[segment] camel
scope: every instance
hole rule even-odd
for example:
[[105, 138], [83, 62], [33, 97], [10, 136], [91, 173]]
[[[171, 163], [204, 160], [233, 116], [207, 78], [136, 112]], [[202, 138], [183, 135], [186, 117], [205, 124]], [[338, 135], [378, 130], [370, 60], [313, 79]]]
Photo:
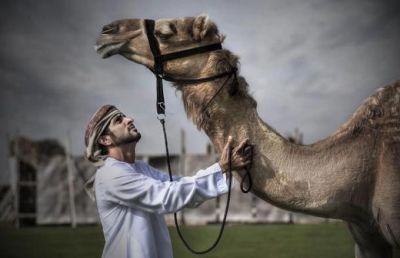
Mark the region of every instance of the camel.
[[[255, 145], [254, 150], [255, 154], [251, 171], [253, 182], [252, 193], [267, 202], [284, 209], [322, 217], [339, 219], [346, 222], [355, 242], [355, 258], [366, 258], [400, 257], [400, 93], [400, 80], [382, 88], [365, 100], [347, 122], [326, 138], [310, 145], [303, 145], [290, 142], [260, 118], [257, 112], [257, 103], [248, 91], [248, 85], [245, 79], [237, 73], [237, 78], [227, 77], [190, 85], [183, 82], [174, 83], [174, 87], [181, 93], [185, 111], [197, 127], [206, 133], [219, 153], [230, 135], [239, 141], [246, 138]], [[146, 34], [144, 20], [140, 19], [126, 19], [112, 22], [104, 27], [96, 43], [97, 52], [104, 58], [118, 54], [136, 63], [152, 68], [154, 64], [153, 57]], [[208, 16], [197, 16], [172, 19], [160, 19], [155, 22], [154, 35], [158, 41], [161, 54], [169, 53], [220, 42], [226, 38], [219, 33], [215, 23], [210, 20]], [[164, 74], [178, 79], [207, 77], [229, 71], [233, 67], [239, 68], [238, 58], [228, 50], [224, 49], [168, 61], [164, 65]], [[240, 171], [233, 174], [239, 181], [243, 175]], [[216, 96], [215, 93], [227, 79], [227, 83]]]

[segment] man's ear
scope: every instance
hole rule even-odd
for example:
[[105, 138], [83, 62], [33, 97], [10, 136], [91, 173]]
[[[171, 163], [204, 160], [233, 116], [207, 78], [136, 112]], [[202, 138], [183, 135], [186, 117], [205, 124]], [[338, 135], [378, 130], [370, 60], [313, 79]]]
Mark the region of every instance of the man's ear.
[[100, 136], [97, 142], [102, 145], [105, 146], [110, 146], [112, 143], [111, 137], [108, 135], [103, 135], [101, 136]]

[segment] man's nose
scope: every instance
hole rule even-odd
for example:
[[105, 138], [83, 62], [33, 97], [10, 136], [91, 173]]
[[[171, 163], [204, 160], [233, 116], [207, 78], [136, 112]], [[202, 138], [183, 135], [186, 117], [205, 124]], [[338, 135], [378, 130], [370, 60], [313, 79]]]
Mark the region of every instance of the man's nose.
[[134, 122], [133, 118], [127, 117], [125, 117], [126, 123], [129, 124]]

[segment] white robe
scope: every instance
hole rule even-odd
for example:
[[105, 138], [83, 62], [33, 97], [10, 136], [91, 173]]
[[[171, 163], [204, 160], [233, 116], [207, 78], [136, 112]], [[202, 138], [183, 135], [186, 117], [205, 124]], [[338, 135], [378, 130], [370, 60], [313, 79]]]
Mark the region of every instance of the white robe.
[[173, 182], [169, 182], [168, 175], [151, 167], [143, 161], [137, 161], [132, 164], [116, 160], [108, 157], [105, 163], [96, 173], [95, 185], [97, 206], [105, 238], [105, 243], [102, 258], [173, 258], [171, 241], [166, 223], [162, 214], [175, 212], [185, 207], [194, 207], [207, 200], [228, 192], [228, 185], [220, 167], [217, 163], [204, 170], [198, 171], [194, 176], [186, 177], [175, 177]]

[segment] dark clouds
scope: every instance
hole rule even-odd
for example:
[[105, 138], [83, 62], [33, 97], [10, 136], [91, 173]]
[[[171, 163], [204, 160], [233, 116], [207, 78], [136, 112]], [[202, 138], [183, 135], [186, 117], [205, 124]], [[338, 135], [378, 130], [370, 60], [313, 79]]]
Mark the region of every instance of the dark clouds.
[[[227, 35], [225, 46], [241, 57], [242, 73], [246, 78], [257, 101], [261, 117], [284, 134], [298, 127], [305, 135], [305, 141], [311, 142], [327, 136], [343, 123], [361, 102], [377, 88], [400, 77], [399, 47], [400, 43], [400, 14], [398, 1], [321, 1], [307, 0], [299, 1], [279, 0], [246, 2], [242, 1], [98, 1], [49, 1], [20, 0], [22, 1], [1, 1], [0, 32], [0, 51], [1, 117], [4, 122], [0, 130], [0, 163], [5, 164], [5, 135], [18, 132], [33, 138], [54, 137], [64, 141], [68, 131], [72, 136], [73, 153], [83, 153], [82, 137], [86, 122], [99, 105], [106, 103], [116, 104], [129, 115], [134, 116], [138, 127], [143, 131], [143, 140], [138, 151], [148, 153], [163, 153], [161, 130], [154, 114], [155, 83], [152, 75], [142, 67], [117, 56], [103, 61], [92, 48], [101, 26], [119, 18], [158, 18], [188, 16], [206, 13], [218, 24], [221, 31]], [[168, 122], [172, 152], [179, 149], [179, 130], [184, 127], [188, 135], [189, 151], [202, 152], [208, 139], [197, 131], [185, 115], [179, 97], [172, 88], [167, 86], [165, 92], [168, 103]], [[0, 182], [5, 180], [6, 172], [0, 175]]]

